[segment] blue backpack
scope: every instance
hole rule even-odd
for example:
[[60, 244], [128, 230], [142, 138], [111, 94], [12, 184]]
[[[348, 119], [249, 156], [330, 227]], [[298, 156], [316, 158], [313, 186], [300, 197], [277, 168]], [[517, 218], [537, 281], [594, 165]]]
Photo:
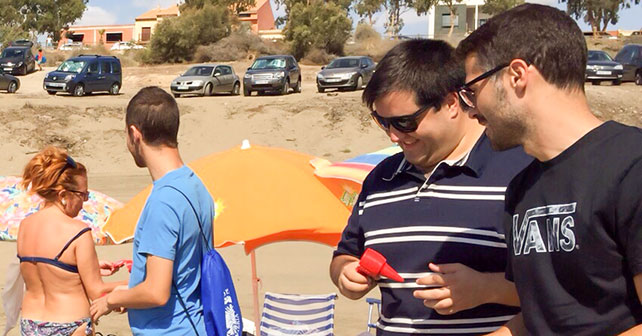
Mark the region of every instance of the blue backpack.
[[[241, 336], [243, 330], [241, 313], [232, 277], [230, 272], [223, 258], [215, 249], [211, 247], [203, 231], [201, 222], [197, 212], [189, 198], [181, 191], [175, 187], [169, 186], [171, 188], [176, 190], [184, 196], [194, 211], [199, 227], [200, 232], [208, 249], [207, 253], [203, 257], [201, 265], [201, 299], [203, 307], [203, 312], [206, 331], [208, 336]], [[174, 282], [172, 281], [180, 303], [184, 310], [190, 323], [194, 329], [196, 336], [200, 336], [197, 329], [188, 312], [185, 304]]]

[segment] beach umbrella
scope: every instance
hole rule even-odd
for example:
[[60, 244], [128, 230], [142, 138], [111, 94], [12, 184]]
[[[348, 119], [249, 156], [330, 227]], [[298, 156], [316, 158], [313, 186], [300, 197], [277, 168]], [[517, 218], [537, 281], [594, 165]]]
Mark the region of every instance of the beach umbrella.
[[[16, 241], [20, 223], [23, 219], [39, 210], [44, 205], [44, 200], [36, 194], [31, 194], [21, 187], [22, 178], [14, 176], [0, 176], [0, 240]], [[120, 202], [104, 194], [95, 191], [89, 190], [88, 201], [83, 203], [83, 207], [76, 218], [84, 222], [87, 226], [91, 228], [93, 237], [96, 244], [112, 244], [112, 241], [101, 229], [113, 211], [123, 206]]]
[[[246, 253], [251, 255], [255, 321], [258, 320], [258, 289], [254, 249], [265, 244], [281, 241], [303, 240], [336, 246], [349, 217], [349, 210], [314, 176], [314, 169], [309, 162], [315, 158], [309, 155], [285, 149], [246, 145], [210, 155], [188, 164], [201, 179], [213, 197], [215, 205], [214, 245], [219, 248], [236, 244], [243, 244]], [[117, 243], [125, 241], [133, 237], [137, 221], [151, 189], [150, 185], [114, 214], [102, 229]]]
[[341, 162], [333, 163], [325, 159], [317, 158], [311, 160], [310, 164], [315, 168], [314, 173], [327, 188], [347, 207], [351, 210], [356, 201], [363, 182], [372, 169], [380, 162], [386, 158], [397, 153], [401, 152], [401, 147], [394, 145], [381, 150], [361, 155]]

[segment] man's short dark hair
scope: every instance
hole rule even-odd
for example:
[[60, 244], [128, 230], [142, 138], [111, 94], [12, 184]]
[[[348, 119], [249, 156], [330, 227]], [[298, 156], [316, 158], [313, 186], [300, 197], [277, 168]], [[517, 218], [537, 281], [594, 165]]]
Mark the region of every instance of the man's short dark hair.
[[174, 98], [165, 91], [158, 87], [154, 86], [150, 86], [142, 89], [131, 99], [127, 107], [126, 114], [126, 123], [127, 127], [134, 125], [142, 134], [145, 143], [154, 146], [164, 145], [169, 147], [176, 148], [178, 144], [177, 137], [180, 117], [178, 107]]
[[460, 43], [457, 49], [458, 57], [463, 58], [474, 53], [482, 70], [488, 70], [505, 63], [509, 63], [514, 59], [521, 59], [536, 67], [547, 82], [561, 89], [577, 89], [584, 90], [585, 72], [587, 60], [587, 50], [585, 38], [579, 27], [569, 15], [553, 7], [535, 4], [523, 4], [497, 15], [486, 22]]
[[372, 111], [375, 100], [393, 92], [407, 91], [415, 93], [417, 106], [432, 106], [439, 109], [448, 93], [454, 92], [464, 84], [465, 78], [465, 72], [462, 63], [455, 58], [454, 48], [444, 41], [423, 39], [416, 39], [402, 42], [390, 50], [378, 64], [372, 77], [363, 93], [362, 100]]

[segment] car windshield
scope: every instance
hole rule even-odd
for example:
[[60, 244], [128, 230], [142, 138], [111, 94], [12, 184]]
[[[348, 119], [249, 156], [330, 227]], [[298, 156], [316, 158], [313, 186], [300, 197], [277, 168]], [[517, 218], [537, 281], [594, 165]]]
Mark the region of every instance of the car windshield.
[[64, 62], [58, 67], [57, 71], [65, 72], [69, 72], [80, 73], [84, 67], [86, 63], [86, 62], [82, 61], [72, 60], [68, 60]]
[[188, 70], [188, 71], [184, 73], [184, 76], [211, 76], [213, 69], [213, 67], [198, 66], [197, 67], [193, 67]]
[[6, 49], [2, 52], [1, 57], [17, 57], [23, 55], [24, 51], [23, 49]]
[[357, 59], [335, 59], [326, 67], [327, 69], [344, 68], [354, 68], [359, 66], [359, 60]]
[[588, 60], [591, 61], [612, 61], [612, 59], [606, 52], [598, 51], [589, 51], [588, 56]]
[[271, 58], [267, 59], [257, 59], [253, 64], [250, 69], [280, 69], [285, 68], [286, 62], [286, 60], [282, 58]]

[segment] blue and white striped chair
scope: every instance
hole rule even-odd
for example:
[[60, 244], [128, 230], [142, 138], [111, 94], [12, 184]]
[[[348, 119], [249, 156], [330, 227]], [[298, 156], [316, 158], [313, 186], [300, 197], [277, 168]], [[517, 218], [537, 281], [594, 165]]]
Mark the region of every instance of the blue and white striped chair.
[[336, 293], [316, 295], [281, 294], [266, 292], [265, 297], [260, 325], [260, 336], [280, 336], [303, 335], [326, 336], [333, 336], [334, 320], [334, 313], [335, 301], [337, 297]]

